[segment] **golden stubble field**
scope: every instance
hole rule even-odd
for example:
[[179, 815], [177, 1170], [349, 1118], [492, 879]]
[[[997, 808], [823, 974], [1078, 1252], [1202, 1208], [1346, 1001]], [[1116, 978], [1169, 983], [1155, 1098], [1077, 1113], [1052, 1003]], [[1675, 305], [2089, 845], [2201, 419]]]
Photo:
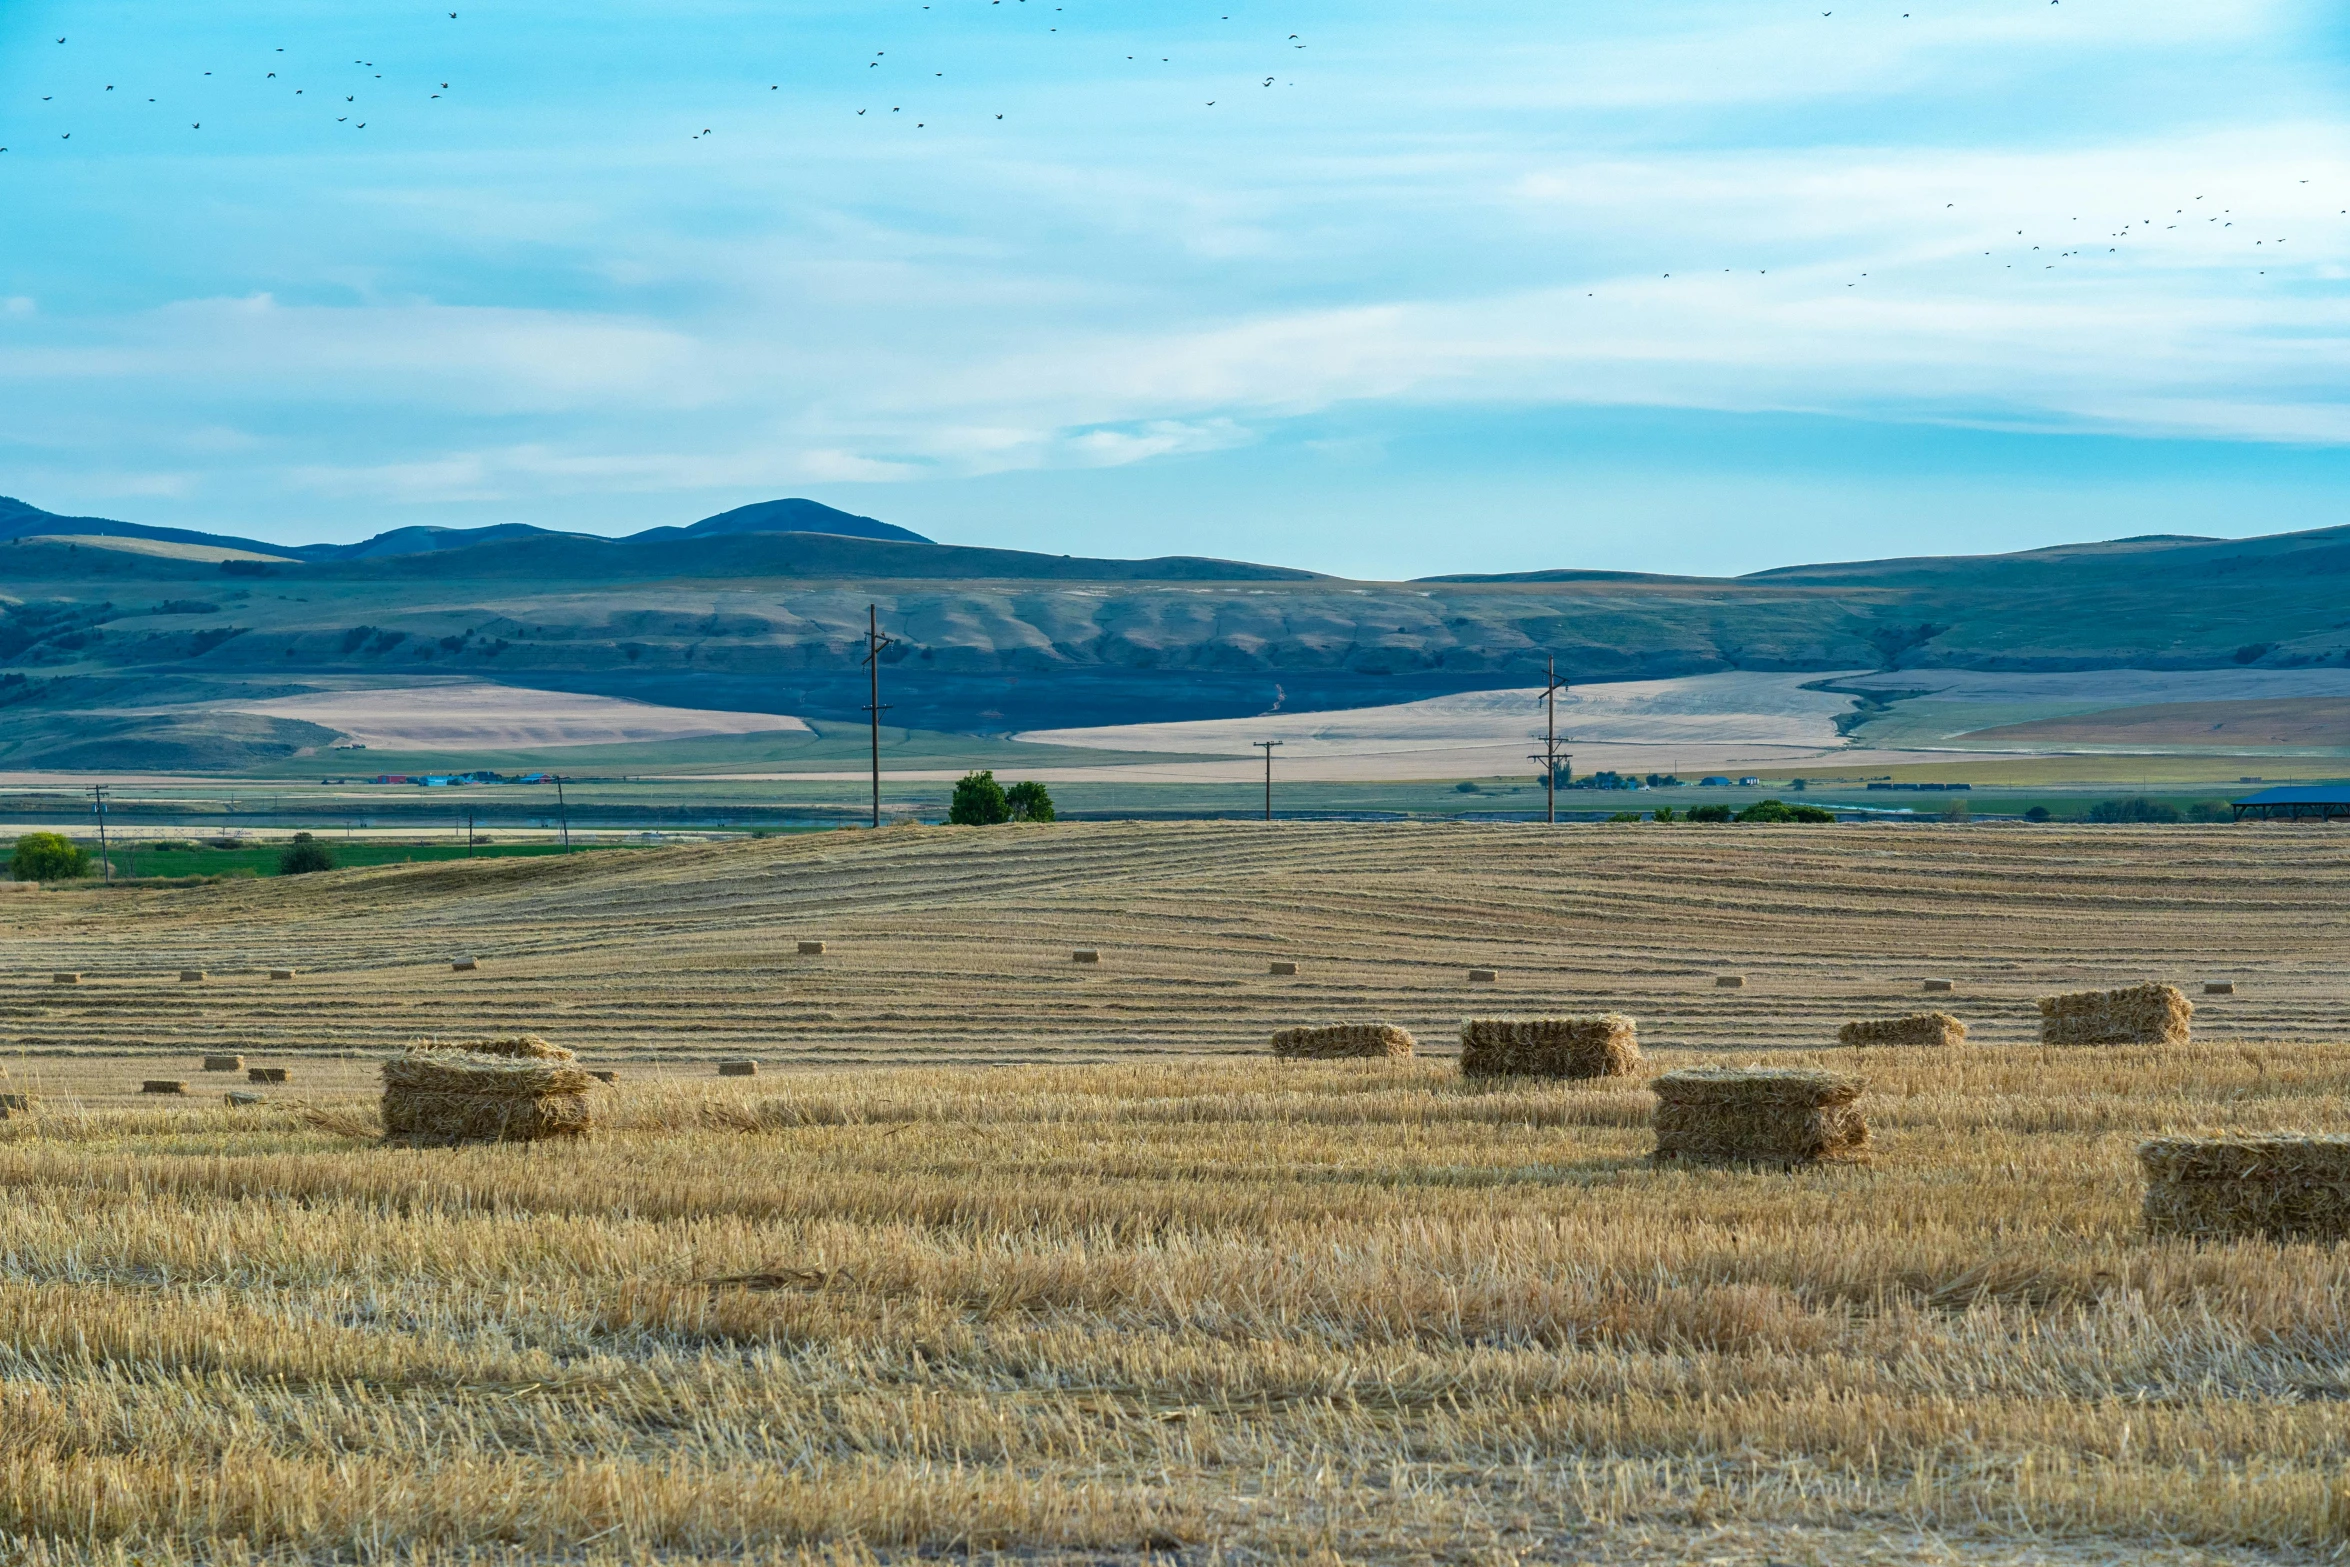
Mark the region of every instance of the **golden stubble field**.
[[[865, 833], [622, 856], [405, 868], [167, 893], [12, 898], [0, 1059], [39, 1107], [0, 1123], [0, 1557], [40, 1560], [714, 1560], [998, 1553], [1051, 1560], [1966, 1562], [2312, 1560], [2350, 1542], [2350, 1268], [2325, 1247], [2143, 1241], [2132, 1149], [2152, 1132], [2229, 1127], [2350, 1131], [2338, 974], [2350, 917], [2340, 840], [2312, 830], [1711, 829], [1195, 824]], [[1628, 1010], [1659, 1067], [1761, 1055], [1864, 1072], [1876, 1162], [1797, 1175], [1653, 1170], [1639, 1083], [1471, 1088], [1443, 1060], [1277, 1066], [1254, 1052], [1277, 1023], [1385, 1016], [1442, 1049], [1463, 1014]], [[524, 1027], [622, 1068], [601, 1134], [583, 1145], [412, 1151], [370, 1145], [365, 1075], [399, 1041]], [[2052, 988], [2209, 976], [2240, 985], [2200, 1010], [2192, 1048], [2046, 1050], [2030, 1042], [2028, 997]], [[1838, 1052], [1835, 1022], [1911, 1008], [1930, 974], [1985, 1043], [1947, 1051]], [[125, 1095], [210, 1048], [291, 1066], [296, 1080], [253, 1109]], [[720, 1084], [706, 1063], [741, 1054], [805, 1069]]]

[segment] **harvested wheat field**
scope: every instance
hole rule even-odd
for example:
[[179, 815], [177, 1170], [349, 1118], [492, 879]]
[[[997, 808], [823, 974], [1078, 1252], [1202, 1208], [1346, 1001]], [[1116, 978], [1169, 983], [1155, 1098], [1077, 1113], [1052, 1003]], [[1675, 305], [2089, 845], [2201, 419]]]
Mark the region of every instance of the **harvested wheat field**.
[[[901, 1559], [1911, 1563], [2307, 1561], [2350, 1544], [2350, 1252], [2316, 1244], [2147, 1237], [2137, 1147], [2164, 1135], [2350, 1132], [2350, 1068], [2324, 967], [2346, 933], [2341, 852], [2316, 833], [1442, 829], [1247, 825], [864, 833], [580, 860], [421, 867], [159, 893], [45, 894], [14, 906], [4, 1060], [33, 1107], [0, 1123], [0, 1560], [126, 1561]], [[1837, 1023], [1900, 1005], [1927, 962], [1960, 977], [1977, 1047], [1867, 1050], [1869, 1162], [1797, 1169], [1654, 1168], [1651, 1075], [1719, 1064], [1852, 1071]], [[626, 1071], [581, 1140], [417, 1149], [382, 1142], [375, 1070], [411, 1040], [533, 1033]], [[1440, 1040], [1499, 990], [1513, 1011], [1637, 1016], [1640, 1076], [1467, 1082], [1448, 1059], [1273, 1061], [1271, 1029], [1336, 1016], [1383, 1016]], [[2192, 1045], [2041, 1048], [2031, 997], [2209, 964], [2256, 981], [2200, 1016]], [[137, 1080], [223, 1052], [297, 1069], [263, 1104], [137, 1097]], [[792, 932], [820, 920], [833, 949], [820, 969], [797, 963]], [[719, 1081], [708, 1063], [740, 1054], [799, 1069]], [[1267, 949], [1305, 956], [1303, 977], [1266, 984]], [[214, 979], [197, 995], [175, 975], [200, 952]], [[1711, 977], [1734, 958], [1750, 988], [1717, 994]]]

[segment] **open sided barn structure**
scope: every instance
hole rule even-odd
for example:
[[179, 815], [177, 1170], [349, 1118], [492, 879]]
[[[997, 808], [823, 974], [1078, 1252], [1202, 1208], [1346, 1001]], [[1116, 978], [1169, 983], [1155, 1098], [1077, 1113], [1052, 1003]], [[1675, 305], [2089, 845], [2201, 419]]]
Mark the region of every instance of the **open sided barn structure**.
[[2350, 820], [2350, 783], [2331, 783], [2322, 785], [2277, 787], [2261, 791], [2244, 799], [2231, 802], [2234, 820]]

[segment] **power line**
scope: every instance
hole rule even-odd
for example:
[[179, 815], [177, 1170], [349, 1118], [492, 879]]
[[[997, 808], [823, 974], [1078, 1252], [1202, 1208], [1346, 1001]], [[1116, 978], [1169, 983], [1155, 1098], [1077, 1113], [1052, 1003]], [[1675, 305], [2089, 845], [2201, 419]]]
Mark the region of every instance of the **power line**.
[[879, 714], [887, 708], [879, 701], [878, 673], [880, 655], [895, 639], [884, 637], [878, 631], [877, 606], [869, 604], [869, 624], [866, 655], [863, 661], [870, 670], [870, 697], [866, 709], [869, 714], [871, 734], [872, 825], [876, 829], [881, 825], [881, 793], [879, 759]]
[[1547, 822], [1556, 825], [1556, 797], [1559, 767], [1563, 759], [1571, 770], [1571, 758], [1558, 751], [1559, 740], [1556, 730], [1555, 699], [1558, 692], [1569, 687], [1555, 676], [1555, 656], [1546, 658], [1546, 685], [1542, 695], [1546, 705], [1546, 725], [1545, 750], [1541, 753], [1532, 753], [1530, 758], [1544, 763], [1547, 792]]
[[1273, 749], [1285, 743], [1279, 740], [1250, 742], [1253, 746], [1264, 751], [1265, 767], [1264, 821], [1272, 821], [1272, 771]]

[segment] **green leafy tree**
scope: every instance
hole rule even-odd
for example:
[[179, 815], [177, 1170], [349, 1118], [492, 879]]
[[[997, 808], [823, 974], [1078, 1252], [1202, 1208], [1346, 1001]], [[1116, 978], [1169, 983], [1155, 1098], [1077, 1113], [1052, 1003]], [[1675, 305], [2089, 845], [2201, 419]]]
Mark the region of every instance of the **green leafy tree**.
[[18, 837], [10, 863], [11, 876], [18, 881], [43, 881], [71, 879], [91, 874], [92, 856], [59, 833], [34, 832]]
[[1003, 793], [1013, 821], [1051, 822], [1056, 819], [1055, 809], [1048, 791], [1042, 783], [1030, 780], [1016, 783]]
[[2050, 820], [2052, 816], [2051, 812], [2045, 805], [2034, 805], [2024, 813], [2024, 818], [2028, 821], [2035, 823], [2044, 823]]
[[1726, 823], [1732, 821], [1732, 809], [1727, 805], [1707, 805], [1690, 807], [1685, 814], [1685, 820], [1695, 823]]
[[1653, 812], [1653, 820], [1660, 823], [1671, 823], [1677, 819], [1674, 809], [1669, 806], [1660, 806]]
[[315, 840], [310, 833], [297, 833], [293, 842], [280, 857], [278, 867], [280, 875], [294, 875], [335, 869], [336, 862], [328, 846]]
[[1005, 792], [991, 770], [971, 772], [956, 783], [950, 804], [949, 822], [958, 825], [992, 825], [1004, 823], [1011, 818], [1011, 807]]

